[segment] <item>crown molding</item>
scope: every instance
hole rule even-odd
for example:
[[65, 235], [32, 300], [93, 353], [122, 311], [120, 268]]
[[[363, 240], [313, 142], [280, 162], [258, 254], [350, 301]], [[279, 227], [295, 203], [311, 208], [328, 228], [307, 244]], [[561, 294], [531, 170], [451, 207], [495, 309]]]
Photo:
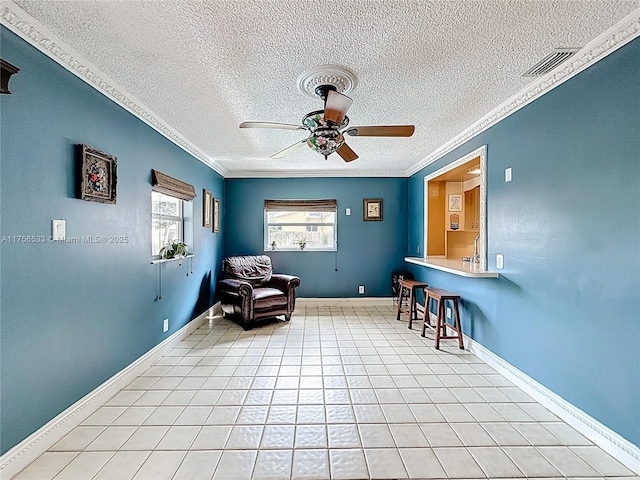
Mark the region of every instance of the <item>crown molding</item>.
[[159, 116], [92, 64], [72, 49], [40, 22], [25, 12], [13, 2], [6, 0], [1, 0], [0, 5], [0, 23], [15, 34], [114, 102], [137, 117], [179, 147], [224, 177], [228, 172], [202, 151], [178, 132], [164, 122]]
[[504, 102], [461, 133], [428, 155], [422, 160], [404, 172], [404, 176], [409, 177], [466, 142], [553, 89], [633, 40], [640, 36], [640, 8], [639, 8], [587, 44], [568, 60], [550, 72], [533, 82], [518, 93]]
[[365, 172], [334, 170], [286, 172], [270, 171], [228, 171], [179, 133], [168, 125], [156, 114], [88, 61], [80, 56], [43, 25], [10, 0], [0, 0], [0, 23], [15, 34], [123, 108], [137, 117], [169, 140], [225, 178], [342, 177], [409, 177], [564, 82], [636, 38], [640, 35], [640, 8], [636, 10], [589, 43], [566, 62], [531, 84], [487, 114], [474, 124], [405, 171], [381, 171]]
[[406, 177], [405, 171], [357, 171], [339, 170], [335, 170], [311, 170], [289, 171], [263, 171], [255, 170], [233, 171], [228, 171], [224, 178], [306, 178], [311, 177], [315, 178], [328, 177], [354, 177], [389, 178]]

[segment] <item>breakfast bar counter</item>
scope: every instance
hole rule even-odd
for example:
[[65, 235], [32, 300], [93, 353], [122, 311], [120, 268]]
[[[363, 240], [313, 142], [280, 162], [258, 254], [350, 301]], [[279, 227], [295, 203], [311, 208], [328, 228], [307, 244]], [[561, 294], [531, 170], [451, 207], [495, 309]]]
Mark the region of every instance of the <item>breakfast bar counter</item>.
[[411, 263], [465, 277], [476, 278], [499, 278], [499, 273], [481, 269], [479, 264], [460, 260], [449, 259], [441, 257], [405, 257], [406, 262]]

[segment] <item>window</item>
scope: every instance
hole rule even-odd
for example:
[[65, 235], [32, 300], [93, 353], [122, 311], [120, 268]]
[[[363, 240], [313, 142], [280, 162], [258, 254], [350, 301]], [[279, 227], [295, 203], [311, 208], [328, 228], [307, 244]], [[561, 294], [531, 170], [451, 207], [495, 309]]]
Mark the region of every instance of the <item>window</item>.
[[337, 200], [265, 200], [264, 215], [264, 250], [297, 250], [332, 251], [337, 249]]
[[156, 170], [152, 170], [152, 233], [152, 256], [158, 257], [161, 248], [175, 241], [183, 242], [189, 246], [193, 239], [193, 205], [191, 201], [196, 196], [194, 186], [169, 176]]
[[184, 215], [183, 200], [164, 194], [152, 190], [152, 255], [158, 256], [161, 248], [175, 241], [184, 242]]

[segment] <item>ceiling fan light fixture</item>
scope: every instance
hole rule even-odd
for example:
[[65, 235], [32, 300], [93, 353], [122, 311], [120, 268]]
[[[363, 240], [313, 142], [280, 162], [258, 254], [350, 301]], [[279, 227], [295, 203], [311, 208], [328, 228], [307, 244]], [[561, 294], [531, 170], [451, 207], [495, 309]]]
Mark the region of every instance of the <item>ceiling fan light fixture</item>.
[[345, 95], [329, 89], [325, 105], [324, 120], [335, 122], [337, 124], [341, 123], [347, 111], [350, 107], [352, 103], [352, 99]]
[[309, 147], [316, 152], [326, 157], [335, 152], [343, 145], [345, 141], [343, 136], [335, 127], [319, 127], [308, 138], [306, 142]]

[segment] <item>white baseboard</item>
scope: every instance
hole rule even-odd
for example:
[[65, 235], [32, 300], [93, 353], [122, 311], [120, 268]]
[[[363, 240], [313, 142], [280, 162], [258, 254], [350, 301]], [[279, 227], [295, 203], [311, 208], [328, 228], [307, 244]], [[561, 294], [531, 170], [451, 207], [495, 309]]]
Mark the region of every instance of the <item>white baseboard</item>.
[[467, 349], [485, 362], [541, 404], [634, 472], [640, 475], [640, 448], [627, 440], [589, 415], [550, 390], [498, 356], [479, 343], [464, 335]]
[[305, 307], [328, 307], [353, 305], [358, 306], [393, 306], [393, 297], [353, 297], [351, 298], [296, 298], [296, 306]]
[[153, 348], [62, 412], [31, 435], [8, 451], [0, 457], [0, 478], [9, 479], [16, 475], [104, 404], [119, 391], [147, 369], [165, 353], [187, 337], [196, 330], [210, 317], [220, 312], [220, 302], [212, 307]]

